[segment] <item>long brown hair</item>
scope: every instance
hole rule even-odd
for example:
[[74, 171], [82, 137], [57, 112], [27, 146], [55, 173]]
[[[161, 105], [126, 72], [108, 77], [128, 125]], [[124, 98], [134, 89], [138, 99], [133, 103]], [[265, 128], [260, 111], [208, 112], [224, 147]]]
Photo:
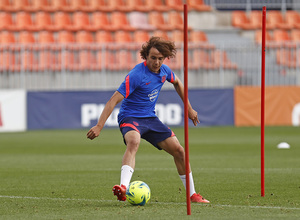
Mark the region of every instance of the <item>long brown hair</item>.
[[157, 37], [153, 36], [147, 42], [142, 45], [142, 49], [140, 51], [141, 58], [145, 60], [149, 54], [149, 52], [152, 47], [157, 49], [165, 58], [172, 58], [176, 56], [176, 47], [174, 43], [174, 42], [166, 40], [160, 37]]

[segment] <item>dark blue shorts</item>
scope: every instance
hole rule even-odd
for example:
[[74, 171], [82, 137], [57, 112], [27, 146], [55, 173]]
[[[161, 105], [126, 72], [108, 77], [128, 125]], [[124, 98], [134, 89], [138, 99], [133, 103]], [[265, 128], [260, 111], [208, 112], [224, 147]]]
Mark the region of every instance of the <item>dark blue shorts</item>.
[[119, 124], [120, 130], [123, 135], [124, 143], [126, 144], [124, 137], [127, 132], [133, 130], [135, 130], [140, 133], [141, 137], [147, 141], [160, 150], [162, 149], [156, 144], [170, 137], [175, 136], [175, 135], [172, 130], [165, 125], [156, 117], [139, 118], [133, 117], [127, 117]]

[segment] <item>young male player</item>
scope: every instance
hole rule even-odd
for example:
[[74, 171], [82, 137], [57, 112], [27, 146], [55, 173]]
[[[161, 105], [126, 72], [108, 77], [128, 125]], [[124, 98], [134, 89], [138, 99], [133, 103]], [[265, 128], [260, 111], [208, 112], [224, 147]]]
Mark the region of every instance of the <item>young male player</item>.
[[[173, 42], [157, 37], [151, 37], [150, 40], [143, 45], [139, 55], [146, 61], [137, 65], [129, 72], [124, 81], [106, 104], [97, 124], [88, 131], [87, 138], [92, 139], [98, 137], [107, 119], [110, 115], [117, 104], [122, 101], [118, 117], [118, 121], [121, 133], [123, 134], [124, 142], [127, 146], [122, 161], [120, 185], [113, 186], [113, 192], [120, 201], [126, 201], [126, 188], [128, 187], [135, 168], [135, 157], [138, 150], [141, 138], [145, 139], [158, 149], [163, 150], [172, 155], [179, 175], [185, 187], [186, 183], [185, 162], [185, 152], [175, 135], [170, 129], [161, 122], [155, 114], [155, 105], [161, 89], [165, 81], [172, 83], [176, 91], [183, 101], [184, 95], [184, 90], [183, 85], [179, 78], [173, 73], [169, 67], [163, 64], [165, 59], [176, 56], [176, 48]], [[210, 203], [205, 199], [199, 194], [196, 193], [192, 174], [189, 170], [191, 202], [202, 203]], [[199, 123], [197, 113], [188, 101], [188, 114], [190, 118], [195, 126]]]

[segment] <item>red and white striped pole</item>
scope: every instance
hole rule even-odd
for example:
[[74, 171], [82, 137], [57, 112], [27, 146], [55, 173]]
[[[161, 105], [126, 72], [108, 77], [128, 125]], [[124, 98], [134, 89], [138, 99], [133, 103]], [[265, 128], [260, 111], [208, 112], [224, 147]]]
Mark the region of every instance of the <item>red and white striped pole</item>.
[[261, 196], [264, 197], [265, 195], [265, 42], [266, 22], [266, 7], [265, 5], [262, 9], [262, 55], [261, 74]]
[[187, 8], [187, 4], [184, 4], [184, 118], [185, 148], [185, 155], [186, 185], [186, 195], [187, 211], [187, 215], [191, 215], [191, 211], [190, 190], [190, 185], [189, 172], [190, 174], [189, 165], [189, 142], [188, 129], [189, 125], [188, 114], [188, 18], [187, 16], [188, 12]]

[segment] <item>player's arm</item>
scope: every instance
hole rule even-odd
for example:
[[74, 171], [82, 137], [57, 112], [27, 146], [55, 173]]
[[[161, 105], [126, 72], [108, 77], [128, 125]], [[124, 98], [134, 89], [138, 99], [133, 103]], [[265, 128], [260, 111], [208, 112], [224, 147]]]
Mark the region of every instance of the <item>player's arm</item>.
[[[176, 76], [175, 75], [175, 80], [172, 82], [175, 89], [178, 94], [182, 100], [183, 102], [184, 100], [184, 88], [183, 84], [180, 79]], [[196, 126], [198, 122], [199, 124], [200, 122], [198, 118], [198, 114], [192, 107], [188, 99], [188, 115], [191, 120], [192, 120], [194, 125]]]
[[106, 121], [111, 114], [116, 105], [124, 99], [124, 97], [120, 92], [116, 91], [112, 96], [108, 102], [106, 104], [100, 116], [97, 124], [89, 130], [86, 137], [92, 140], [97, 137], [98, 137]]

